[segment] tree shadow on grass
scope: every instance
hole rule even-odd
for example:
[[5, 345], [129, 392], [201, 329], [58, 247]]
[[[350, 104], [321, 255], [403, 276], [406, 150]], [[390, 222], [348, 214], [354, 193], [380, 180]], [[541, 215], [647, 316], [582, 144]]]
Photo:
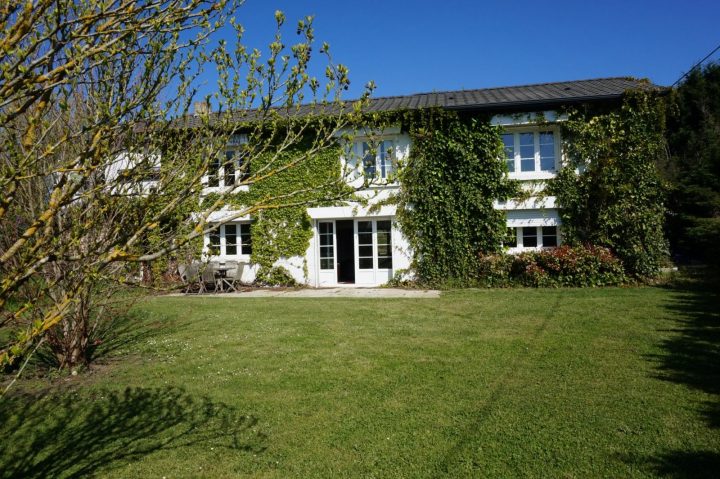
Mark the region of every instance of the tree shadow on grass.
[[[169, 327], [173, 332], [177, 332], [189, 324], [174, 317], [158, 317], [150, 318], [143, 316], [142, 310], [125, 310], [101, 321], [97, 331], [92, 335], [89, 350], [89, 364], [91, 368], [95, 364], [102, 364], [135, 351], [139, 345], [152, 339], [165, 335]], [[30, 363], [34, 370], [30, 374], [46, 375], [49, 371], [57, 369], [58, 363], [50, 348], [46, 346], [40, 348], [31, 359]]]
[[266, 436], [257, 430], [257, 419], [240, 413], [233, 408], [206, 398], [194, 398], [176, 387], [159, 388], [129, 388], [122, 392], [105, 390], [95, 391], [90, 395], [71, 391], [40, 397], [18, 394], [0, 399], [0, 478], [83, 477], [122, 466], [160, 450], [191, 448], [198, 445], [235, 451], [239, 454], [258, 454], [266, 449]]
[[650, 358], [657, 364], [658, 375], [660, 379], [677, 383], [702, 391], [712, 396], [712, 400], [705, 403], [700, 412], [710, 428], [720, 428], [720, 278], [709, 270], [676, 280], [671, 287], [672, 300], [666, 307], [674, 314], [672, 336], [661, 343], [662, 354]]
[[[672, 336], [660, 343], [662, 353], [649, 357], [656, 364], [657, 378], [699, 390], [709, 395], [711, 399], [700, 405], [698, 412], [709, 428], [720, 428], [720, 281], [716, 273], [705, 270], [692, 273], [676, 280], [668, 287], [671, 299], [666, 308], [673, 314]], [[660, 477], [691, 478], [717, 477], [720, 470], [720, 452], [709, 450], [675, 450], [654, 458], [649, 458], [645, 461]], [[627, 462], [639, 463], [636, 458]]]

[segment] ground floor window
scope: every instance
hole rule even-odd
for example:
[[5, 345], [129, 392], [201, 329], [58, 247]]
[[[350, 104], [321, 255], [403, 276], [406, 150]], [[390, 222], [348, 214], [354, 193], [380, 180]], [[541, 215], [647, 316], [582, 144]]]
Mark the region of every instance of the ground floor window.
[[559, 245], [559, 230], [558, 226], [527, 226], [523, 227], [509, 228], [503, 245], [508, 248], [517, 250], [555, 247]]
[[217, 256], [227, 256], [250, 255], [252, 251], [251, 228], [249, 223], [228, 223], [220, 227], [209, 234], [208, 249], [210, 255]]

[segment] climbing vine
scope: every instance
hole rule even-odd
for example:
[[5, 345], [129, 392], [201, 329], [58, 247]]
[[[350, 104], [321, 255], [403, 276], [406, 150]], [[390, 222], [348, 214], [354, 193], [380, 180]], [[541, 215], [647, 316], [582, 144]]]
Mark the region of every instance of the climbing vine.
[[563, 224], [564, 242], [574, 244], [583, 243], [608, 247], [619, 257], [628, 273], [639, 280], [656, 275], [667, 252], [667, 245], [663, 231], [665, 187], [656, 166], [665, 154], [664, 125], [664, 107], [656, 92], [648, 91], [627, 92], [620, 110], [577, 109], [568, 111], [568, 120], [562, 123], [564, 149], [568, 162], [555, 179], [550, 182], [547, 192], [557, 197]]
[[407, 165], [401, 171], [397, 216], [401, 230], [408, 240], [414, 253], [414, 269], [420, 281], [433, 284], [446, 283], [465, 285], [472, 283], [479, 273], [479, 255], [499, 252], [506, 233], [505, 213], [492, 207], [495, 199], [506, 199], [518, 195], [519, 189], [516, 183], [508, 179], [506, 166], [500, 159], [503, 151], [498, 128], [491, 126], [487, 120], [476, 118], [464, 118], [456, 113], [434, 109], [406, 113], [403, 123], [412, 139], [412, 147]]
[[[312, 140], [308, 138], [281, 153], [271, 151], [256, 158], [249, 166], [250, 175], [260, 175], [269, 162], [273, 160], [273, 170], [282, 170], [266, 177], [251, 186], [248, 191], [241, 192], [230, 198], [229, 207], [240, 208], [249, 204], [264, 206], [254, 217], [250, 229], [253, 241], [251, 261], [260, 266], [256, 276], [258, 281], [267, 284], [279, 284], [288, 285], [292, 283], [292, 276], [282, 268], [275, 265], [278, 259], [305, 255], [312, 235], [312, 224], [307, 212], [307, 207], [328, 206], [352, 196], [352, 191], [342, 179], [341, 165], [338, 160], [342, 154], [339, 144], [325, 148], [287, 169], [281, 169], [306, 153]], [[283, 197], [284, 193], [292, 196]]]

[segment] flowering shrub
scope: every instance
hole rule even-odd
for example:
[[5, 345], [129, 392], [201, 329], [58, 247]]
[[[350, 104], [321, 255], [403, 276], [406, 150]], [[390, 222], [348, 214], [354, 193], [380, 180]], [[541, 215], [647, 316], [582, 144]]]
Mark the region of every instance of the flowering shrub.
[[621, 262], [608, 248], [594, 246], [562, 246], [553, 249], [521, 253], [517, 255], [488, 255], [480, 258], [479, 281], [482, 285], [489, 287], [518, 286], [547, 287], [559, 287], [564, 286], [587, 287], [617, 285], [628, 281]]

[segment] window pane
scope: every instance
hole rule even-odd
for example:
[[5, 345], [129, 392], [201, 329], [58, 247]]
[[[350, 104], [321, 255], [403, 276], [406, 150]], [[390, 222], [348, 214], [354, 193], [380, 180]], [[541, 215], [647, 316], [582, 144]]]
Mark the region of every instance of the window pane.
[[378, 224], [377, 239], [378, 244], [390, 244], [390, 232], [388, 231], [383, 231], [379, 230], [380, 226]]
[[554, 145], [540, 145], [540, 165], [542, 171], [555, 171], [555, 154]]
[[373, 256], [372, 249], [372, 245], [368, 245], [364, 246], [359, 246], [359, 256], [362, 257], [371, 257]]
[[362, 269], [373, 269], [373, 258], [359, 258], [359, 268]]
[[535, 171], [535, 158], [534, 133], [523, 133], [519, 135], [520, 137], [520, 142], [521, 172]]
[[234, 151], [226, 151], [225, 155], [224, 170], [224, 186], [232, 186], [235, 182], [235, 168]]
[[542, 243], [544, 247], [553, 247], [557, 246], [557, 227], [542, 227]]
[[321, 259], [321, 269], [327, 270], [328, 269], [332, 270], [333, 269], [333, 259], [331, 258], [324, 258], [326, 259]]
[[520, 137], [520, 142], [521, 152], [524, 147], [532, 147], [534, 150], [534, 134], [532, 133], [522, 133], [518, 136]]
[[504, 146], [504, 156], [509, 172], [515, 172], [514, 149], [514, 134], [503, 134], [502, 139]]
[[379, 160], [381, 171], [381, 178], [386, 179], [393, 171], [393, 164], [392, 159], [394, 155], [394, 146], [393, 141], [389, 140], [381, 142], [379, 156]]
[[533, 227], [523, 227], [523, 247], [537, 247], [537, 228]]
[[539, 135], [539, 141], [541, 145], [549, 144], [550, 145], [554, 145], [554, 136], [553, 132], [549, 131], [550, 132], [540, 132]]
[[518, 246], [517, 245], [517, 232], [516, 228], [507, 228], [506, 238], [504, 242], [504, 246], [513, 248]]
[[230, 255], [237, 255], [237, 230], [236, 225], [231, 224], [223, 225], [225, 237], [225, 250], [226, 248], [225, 254]]
[[219, 229], [212, 231], [209, 235], [209, 249], [211, 255], [216, 255], [220, 254], [220, 234]]
[[246, 223], [239, 225], [240, 231], [241, 249], [241, 253], [245, 255], [253, 254], [252, 253], [251, 225]]
[[367, 143], [363, 142], [363, 167], [365, 175], [369, 177], [374, 177], [376, 173], [376, 158], [375, 153], [371, 147]]
[[214, 158], [209, 164], [207, 174], [208, 175], [207, 180], [207, 187], [215, 187], [219, 186], [219, 174], [220, 162], [218, 158]]

